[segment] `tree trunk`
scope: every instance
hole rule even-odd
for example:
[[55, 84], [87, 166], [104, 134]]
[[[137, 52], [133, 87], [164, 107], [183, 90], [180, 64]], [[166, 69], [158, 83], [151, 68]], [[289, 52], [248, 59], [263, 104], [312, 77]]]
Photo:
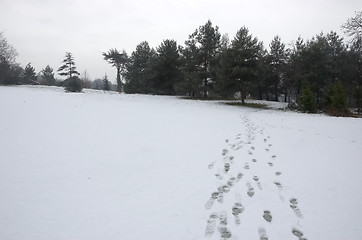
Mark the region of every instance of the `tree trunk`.
[[205, 78], [204, 83], [204, 90], [203, 97], [205, 97], [206, 99], [207, 95], [207, 78]]
[[121, 68], [117, 67], [117, 91], [120, 92], [121, 92], [122, 88], [121, 90], [121, 84], [120, 73], [120, 69]]

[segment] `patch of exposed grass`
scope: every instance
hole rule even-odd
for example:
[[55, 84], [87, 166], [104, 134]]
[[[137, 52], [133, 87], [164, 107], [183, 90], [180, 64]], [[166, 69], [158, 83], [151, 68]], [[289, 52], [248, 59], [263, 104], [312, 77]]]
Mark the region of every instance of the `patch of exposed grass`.
[[261, 109], [268, 109], [268, 106], [266, 104], [258, 103], [247, 103], [243, 104], [240, 102], [224, 102], [225, 105], [235, 106], [246, 107]]

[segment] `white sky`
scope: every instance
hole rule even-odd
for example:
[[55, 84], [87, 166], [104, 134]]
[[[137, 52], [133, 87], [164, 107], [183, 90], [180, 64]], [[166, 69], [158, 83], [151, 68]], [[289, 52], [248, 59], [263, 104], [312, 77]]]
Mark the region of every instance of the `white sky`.
[[340, 27], [349, 18], [354, 16], [356, 11], [362, 11], [362, 0], [356, 0], [214, 0], [101, 0], [0, 0], [0, 29], [8, 40], [17, 50], [19, 54], [18, 61], [24, 66], [30, 61], [38, 73], [49, 64], [56, 72], [67, 51], [73, 54], [79, 72], [87, 71], [91, 79], [100, 78], [106, 73], [113, 82], [115, 82], [115, 70], [102, 58], [102, 53], [112, 48], [123, 49], [130, 55], [141, 41], [147, 40], [151, 47], [156, 47], [165, 39], [174, 39], [181, 45], [195, 29], [205, 24], [209, 18], [214, 26], [217, 25], [221, 34], [228, 33], [231, 40], [242, 26], [246, 26], [254, 36], [258, 37], [267, 47], [275, 35], [279, 35], [286, 46], [300, 36], [305, 39], [309, 39], [322, 31], [326, 33], [332, 30], [344, 37]]

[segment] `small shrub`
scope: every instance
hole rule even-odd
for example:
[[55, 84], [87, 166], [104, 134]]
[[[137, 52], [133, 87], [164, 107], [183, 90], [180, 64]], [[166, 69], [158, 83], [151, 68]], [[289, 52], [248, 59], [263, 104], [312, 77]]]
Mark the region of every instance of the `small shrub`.
[[77, 77], [71, 77], [65, 81], [65, 90], [68, 92], [81, 92], [83, 88], [83, 84], [81, 80]]
[[314, 94], [310, 88], [304, 88], [302, 91], [302, 92], [298, 99], [299, 100], [298, 102], [299, 110], [306, 112], [312, 113], [316, 112], [316, 99], [314, 95]]

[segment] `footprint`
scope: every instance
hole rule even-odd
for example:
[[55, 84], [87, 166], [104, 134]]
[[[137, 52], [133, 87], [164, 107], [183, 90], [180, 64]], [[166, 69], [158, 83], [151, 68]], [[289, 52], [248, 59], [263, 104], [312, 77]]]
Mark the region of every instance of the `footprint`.
[[215, 175], [217, 179], [222, 180], [223, 178], [223, 176], [217, 173]]
[[209, 220], [208, 218], [206, 227], [205, 236], [207, 237], [211, 237], [214, 233], [216, 229], [216, 220], [218, 217], [219, 216], [215, 213], [213, 213], [209, 216]]
[[258, 231], [259, 233], [260, 240], [268, 240], [268, 235], [267, 237], [265, 229], [261, 228], [260, 227]]
[[254, 176], [253, 179], [255, 181], [259, 181], [259, 177], [258, 176]]
[[303, 234], [302, 232], [294, 228], [292, 230], [292, 234], [300, 239], [302, 238]]
[[245, 162], [244, 169], [248, 169], [246, 170], [250, 169], [249, 165], [250, 164], [246, 163]]
[[254, 163], [258, 161], [256, 159], [252, 159], [252, 163], [253, 161]]
[[208, 165], [209, 170], [210, 169], [213, 169], [214, 165], [215, 165], [216, 161], [212, 162]]
[[275, 173], [276, 176], [280, 176], [282, 173], [278, 171], [278, 172]]
[[227, 149], [223, 149], [222, 154], [224, 157], [228, 152], [228, 150]]
[[268, 162], [269, 166], [271, 166], [272, 168], [273, 164], [272, 162]]
[[243, 174], [242, 173], [238, 173], [237, 177], [237, 181], [239, 181], [243, 176]]
[[273, 146], [271, 145], [273, 144], [268, 144], [269, 147]]
[[280, 182], [275, 181], [274, 183], [280, 190], [282, 187], [282, 186]]
[[265, 149], [268, 153], [269, 149], [268, 148]]
[[237, 202], [236, 202], [233, 207], [232, 210], [232, 214], [233, 214], [235, 218], [235, 222], [238, 226], [240, 223], [240, 219], [239, 214], [240, 214], [244, 211], [244, 207], [241, 203]]
[[276, 155], [272, 155], [272, 158], [276, 158]]
[[265, 210], [263, 216], [263, 217], [267, 222], [271, 222], [272, 220], [272, 216], [270, 212], [271, 211]]
[[224, 141], [227, 143], [230, 141], [227, 139]]
[[290, 202], [290, 206], [295, 213], [297, 217], [301, 218], [303, 217], [301, 212], [297, 205], [298, 204], [298, 200], [296, 198], [292, 198], [288, 201]]
[[225, 172], [227, 173], [230, 169], [230, 164], [229, 163], [225, 163], [224, 168]]
[[252, 184], [248, 183], [247, 184], [248, 189], [247, 194], [249, 197], [253, 197], [255, 193], [254, 188], [250, 185]]
[[253, 152], [249, 150], [248, 149], [248, 154], [251, 155], [253, 154]]

